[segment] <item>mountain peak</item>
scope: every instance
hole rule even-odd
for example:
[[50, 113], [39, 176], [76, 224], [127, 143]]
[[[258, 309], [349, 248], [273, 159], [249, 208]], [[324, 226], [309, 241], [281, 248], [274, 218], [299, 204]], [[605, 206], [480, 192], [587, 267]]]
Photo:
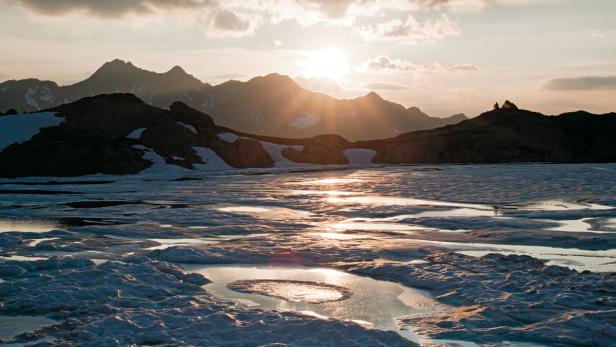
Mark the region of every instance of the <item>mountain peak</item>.
[[114, 59], [114, 60], [104, 63], [102, 67], [135, 67], [130, 61], [126, 61], [119, 59]]
[[378, 100], [382, 100], [382, 97], [377, 93], [373, 91], [370, 91], [366, 96], [366, 98], [374, 99]]
[[274, 88], [293, 89], [300, 88], [298, 84], [289, 76], [276, 73], [271, 73], [264, 76], [259, 76], [253, 78], [246, 83], [251, 84], [255, 84], [260, 85], [264, 87], [270, 88]]
[[187, 72], [181, 67], [177, 65], [176, 65], [168, 71], [167, 70], [167, 74], [187, 74]]
[[125, 73], [131, 71], [140, 70], [129, 61], [124, 61], [120, 59], [115, 59], [105, 63], [93, 74], [96, 75], [114, 74], [121, 73]]

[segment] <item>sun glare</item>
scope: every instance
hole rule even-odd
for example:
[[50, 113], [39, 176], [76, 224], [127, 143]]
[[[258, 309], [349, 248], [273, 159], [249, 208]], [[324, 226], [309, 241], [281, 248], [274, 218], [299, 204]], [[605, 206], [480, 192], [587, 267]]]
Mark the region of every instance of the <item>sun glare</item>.
[[309, 57], [304, 63], [304, 73], [309, 77], [313, 77], [339, 79], [345, 76], [349, 71], [349, 66], [347, 58], [344, 52], [338, 48], [335, 47], [332, 47], [312, 52]]

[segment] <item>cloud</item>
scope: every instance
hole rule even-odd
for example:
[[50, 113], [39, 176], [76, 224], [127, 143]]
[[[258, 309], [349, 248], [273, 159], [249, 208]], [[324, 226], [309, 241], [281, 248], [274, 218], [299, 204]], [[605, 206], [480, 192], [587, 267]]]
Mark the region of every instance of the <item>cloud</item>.
[[404, 20], [396, 18], [385, 22], [357, 29], [358, 34], [367, 41], [380, 40], [389, 40], [400, 41], [404, 43], [411, 43], [428, 42], [437, 40], [452, 36], [459, 36], [462, 32], [457, 22], [451, 20], [447, 15], [443, 14], [438, 18], [434, 20], [429, 20], [423, 23], [419, 23], [411, 14]]
[[436, 11], [439, 10], [447, 9], [455, 11], [480, 11], [490, 6], [497, 5], [519, 6], [524, 5], [546, 3], [553, 3], [561, 1], [559, 0], [410, 0], [420, 7], [424, 9]]
[[380, 82], [372, 82], [370, 83], [365, 84], [362, 86], [364, 89], [375, 90], [403, 90], [410, 89], [406, 86], [395, 84]]
[[357, 69], [360, 72], [390, 72], [411, 71], [415, 71], [423, 69], [423, 66], [413, 63], [409, 61], [396, 58], [391, 58], [386, 55], [381, 55], [366, 61], [361, 64]]
[[477, 65], [471, 64], [462, 64], [458, 65], [455, 65], [446, 67], [447, 71], [458, 72], [475, 72], [479, 71], [479, 67]]
[[616, 89], [616, 76], [586, 76], [584, 77], [568, 78], [554, 79], [548, 82], [547, 87], [548, 89], [561, 91], [574, 90], [584, 91], [585, 90], [607, 90]]
[[262, 21], [262, 17], [259, 14], [237, 13], [225, 8], [218, 8], [207, 16], [205, 27], [206, 35], [214, 37], [239, 37], [253, 35], [255, 31], [260, 25]]
[[445, 66], [437, 62], [433, 62], [428, 64], [420, 64], [414, 63], [408, 60], [397, 58], [391, 58], [386, 55], [380, 55], [364, 62], [357, 67], [356, 71], [367, 73], [395, 73], [406, 72], [418, 74], [443, 72], [446, 73], [473, 73], [479, 71], [479, 67], [473, 64], [464, 64]]
[[299, 0], [298, 3], [305, 6], [316, 8], [328, 17], [333, 18], [340, 18], [345, 16], [350, 6], [357, 1], [351, 0]]
[[88, 14], [100, 17], [110, 18], [132, 14], [148, 14], [158, 10], [189, 9], [193, 9], [209, 7], [215, 4], [215, 0], [103, 0], [14, 0], [14, 2], [35, 13], [54, 16], [58, 16], [76, 12], [84, 12]]

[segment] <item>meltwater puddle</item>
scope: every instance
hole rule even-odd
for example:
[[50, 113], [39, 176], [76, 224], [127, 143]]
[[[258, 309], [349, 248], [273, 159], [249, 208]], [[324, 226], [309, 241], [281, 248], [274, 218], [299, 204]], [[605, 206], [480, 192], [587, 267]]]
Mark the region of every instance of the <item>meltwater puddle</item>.
[[265, 267], [247, 266], [192, 266], [186, 266], [186, 271], [200, 273], [213, 282], [203, 288], [216, 295], [235, 302], [240, 305], [268, 310], [292, 311], [324, 318], [353, 321], [368, 328], [396, 331], [407, 339], [417, 342], [429, 341], [407, 329], [402, 328], [397, 318], [441, 315], [449, 311], [449, 307], [435, 301], [428, 292], [403, 286], [392, 282], [377, 280], [332, 269], [316, 268]]
[[0, 233], [7, 232], [17, 232], [40, 233], [44, 233], [52, 231], [61, 228], [60, 224], [54, 221], [46, 220], [32, 220], [26, 219], [4, 218], [0, 218]]
[[18, 335], [27, 332], [32, 332], [44, 327], [56, 324], [59, 322], [40, 316], [8, 316], [0, 315], [0, 341], [9, 341], [13, 339]]

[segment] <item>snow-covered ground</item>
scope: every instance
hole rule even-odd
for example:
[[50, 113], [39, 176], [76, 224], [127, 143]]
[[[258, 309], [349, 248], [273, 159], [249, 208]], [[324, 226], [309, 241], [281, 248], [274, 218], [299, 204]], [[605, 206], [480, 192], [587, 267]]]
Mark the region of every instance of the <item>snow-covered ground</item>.
[[[110, 176], [99, 175], [69, 179], [51, 178], [0, 180], [0, 306], [1, 338], [10, 343], [56, 343], [70, 345], [164, 344], [223, 345], [227, 344], [358, 345], [460, 344], [465, 345], [584, 345], [613, 346], [616, 338], [616, 164], [594, 165], [562, 165], [407, 166], [326, 171], [237, 170], [213, 171], [165, 170], [158, 175]], [[208, 153], [202, 153], [211, 166], [225, 166]], [[348, 153], [362, 163], [370, 158], [370, 153]]]
[[24, 115], [13, 115], [0, 117], [0, 151], [13, 144], [26, 142], [39, 133], [42, 128], [56, 126], [64, 122], [64, 118], [56, 116], [56, 112], [42, 112], [40, 113], [36, 113]]

